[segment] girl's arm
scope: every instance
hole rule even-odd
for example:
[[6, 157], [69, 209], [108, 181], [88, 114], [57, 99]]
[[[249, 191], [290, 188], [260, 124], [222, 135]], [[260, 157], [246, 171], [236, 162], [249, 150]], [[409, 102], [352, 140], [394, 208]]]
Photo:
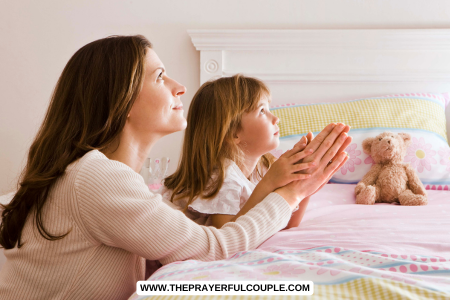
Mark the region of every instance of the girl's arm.
[[[250, 198], [236, 216], [227, 215], [211, 215], [212, 225], [219, 228], [225, 223], [234, 221], [258, 204], [261, 200], [271, 192], [280, 187], [283, 187], [288, 184], [291, 185], [296, 181], [309, 178], [296, 173], [302, 170], [312, 174], [316, 172], [324, 167], [321, 162], [324, 158], [328, 159], [329, 165], [336, 167], [331, 172], [329, 167], [327, 172], [321, 171], [320, 174], [325, 173], [329, 174], [328, 180], [324, 181], [322, 185], [306, 195], [310, 196], [322, 188], [335, 172], [337, 172], [348, 159], [346, 155], [344, 160], [342, 154], [346, 148], [351, 142], [351, 138], [346, 135], [350, 128], [348, 125], [331, 123], [325, 127], [313, 141], [308, 135], [307, 139], [303, 137], [294, 147], [293, 149], [285, 152], [272, 166], [264, 177], [256, 187]], [[282, 166], [281, 162], [286, 163], [287, 158], [294, 158], [295, 163], [307, 157], [306, 161], [313, 162], [309, 164], [305, 163], [297, 164], [299, 170], [292, 173], [288, 170], [283, 170], [283, 168], [273, 168], [277, 163]], [[284, 197], [289, 197], [289, 190], [279, 190], [275, 191]], [[278, 185], [274, 184], [273, 180], [268, 180], [270, 173], [272, 178], [278, 179]], [[283, 176], [290, 175], [299, 176], [295, 180], [290, 177], [284, 177]], [[339, 160], [340, 164], [331, 163]], [[309, 191], [310, 185], [304, 189]], [[300, 221], [292, 221], [292, 225]], [[305, 210], [308, 203], [309, 201], [305, 203]], [[304, 211], [299, 220], [301, 221]], [[289, 179], [286, 183], [282, 181]], [[336, 149], [337, 145], [341, 146]]]
[[233, 222], [242, 215], [243, 215], [259, 203], [272, 192], [276, 189], [281, 187], [295, 180], [301, 180], [310, 177], [305, 174], [294, 174], [294, 173], [304, 169], [309, 168], [315, 165], [314, 163], [303, 164], [305, 163], [295, 164], [313, 151], [306, 152], [300, 151], [305, 148], [308, 143], [312, 138], [312, 132], [305, 136], [295, 145], [293, 149], [285, 152], [271, 167], [263, 178], [258, 184], [250, 197], [240, 211], [235, 215], [214, 214], [210, 216], [212, 225], [217, 228], [220, 228], [228, 222]]
[[233, 215], [215, 214], [210, 216], [211, 220], [211, 225], [217, 228], [221, 228], [225, 224], [229, 222], [234, 222], [236, 219], [245, 214], [252, 208], [262, 201], [266, 197], [272, 192], [275, 191], [268, 184], [264, 184], [262, 179], [261, 181], [256, 187], [250, 197], [238, 213], [239, 214]]

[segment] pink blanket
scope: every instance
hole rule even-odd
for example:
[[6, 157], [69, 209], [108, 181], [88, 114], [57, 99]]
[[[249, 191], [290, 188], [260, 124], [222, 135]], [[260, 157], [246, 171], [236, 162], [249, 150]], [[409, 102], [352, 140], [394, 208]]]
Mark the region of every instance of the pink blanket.
[[282, 249], [306, 249], [321, 246], [335, 246], [362, 251], [373, 250], [387, 253], [431, 255], [448, 257], [450, 253], [450, 191], [428, 191], [429, 205], [410, 207], [392, 204], [377, 204], [369, 206], [355, 204], [354, 189], [355, 185], [337, 184], [329, 184], [312, 197], [302, 222], [299, 227], [281, 231], [265, 242], [258, 248], [271, 252]]
[[[450, 221], [448, 214], [450, 210], [450, 191], [428, 191], [429, 205], [420, 207], [406, 207], [398, 205], [378, 204], [370, 206], [356, 205], [353, 193], [355, 185], [329, 184], [313, 196], [300, 227], [279, 232], [265, 242], [256, 250], [239, 252], [225, 260], [206, 262], [190, 260], [171, 263], [161, 268], [150, 277], [151, 281], [163, 281], [186, 280], [192, 281], [245, 280], [312, 280], [315, 284], [315, 295], [321, 299], [347, 299], [350, 294], [356, 299], [378, 299], [380, 291], [392, 293], [383, 298], [404, 298], [408, 295], [429, 295], [425, 298], [448, 298], [450, 291]], [[131, 299], [147, 299], [135, 295]]]

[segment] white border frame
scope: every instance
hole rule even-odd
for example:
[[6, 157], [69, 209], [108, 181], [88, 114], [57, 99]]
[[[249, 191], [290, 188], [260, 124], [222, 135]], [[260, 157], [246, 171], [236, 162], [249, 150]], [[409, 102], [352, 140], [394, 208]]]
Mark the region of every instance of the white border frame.
[[[218, 76], [226, 76], [234, 74], [224, 68], [224, 52], [246, 51], [250, 53], [265, 51], [303, 51], [321, 51], [328, 49], [324, 54], [340, 51], [356, 51], [366, 55], [375, 52], [379, 54], [385, 52], [397, 52], [398, 56], [409, 55], [414, 58], [414, 54], [423, 55], [423, 53], [444, 52], [450, 54], [450, 29], [410, 29], [390, 30], [386, 29], [366, 30], [352, 30], [187, 30], [195, 47], [201, 54], [201, 83]], [[305, 73], [301, 71], [288, 74], [282, 72], [274, 73], [261, 73], [255, 72], [247, 75], [257, 77], [269, 82], [425, 82], [450, 82], [450, 59], [443, 70], [438, 64], [419, 70], [404, 69], [406, 70], [385, 69], [377, 73], [369, 71], [350, 72], [344, 68], [339, 72]]]

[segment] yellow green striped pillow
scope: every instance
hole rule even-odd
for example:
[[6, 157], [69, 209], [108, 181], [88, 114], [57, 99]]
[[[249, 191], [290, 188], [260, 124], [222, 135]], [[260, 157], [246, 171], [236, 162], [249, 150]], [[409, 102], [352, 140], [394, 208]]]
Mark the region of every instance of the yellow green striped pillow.
[[373, 162], [370, 157], [362, 151], [362, 142], [365, 138], [372, 137], [386, 131], [397, 133], [404, 132], [409, 133], [412, 137], [412, 141], [405, 159], [417, 170], [419, 177], [428, 189], [450, 189], [450, 151], [447, 138], [445, 108], [449, 101], [448, 94], [402, 94], [388, 96], [355, 100], [346, 102], [299, 105], [292, 104], [285, 106], [274, 107], [270, 110], [280, 118], [280, 148], [273, 152], [279, 154], [291, 148], [298, 141], [300, 137], [311, 131], [317, 134], [328, 124], [332, 122], [341, 122], [351, 126], [350, 134], [353, 138], [352, 144], [347, 148], [350, 158], [344, 166], [333, 177], [331, 182], [342, 183], [358, 183], [369, 170]]

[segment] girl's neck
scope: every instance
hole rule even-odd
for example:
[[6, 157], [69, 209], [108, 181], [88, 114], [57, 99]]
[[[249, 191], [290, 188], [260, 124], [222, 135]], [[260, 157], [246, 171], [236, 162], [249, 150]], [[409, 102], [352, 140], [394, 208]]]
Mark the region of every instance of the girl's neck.
[[244, 158], [243, 165], [241, 168], [241, 170], [246, 178], [250, 178], [251, 175], [254, 171], [257, 165], [260, 160], [261, 156], [250, 156], [246, 155]]

